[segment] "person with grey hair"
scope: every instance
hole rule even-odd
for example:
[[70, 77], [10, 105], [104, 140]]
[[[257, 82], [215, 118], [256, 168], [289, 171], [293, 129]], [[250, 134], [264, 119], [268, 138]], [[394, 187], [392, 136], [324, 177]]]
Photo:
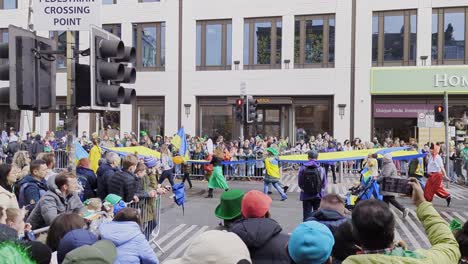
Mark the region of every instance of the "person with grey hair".
[[108, 152], [106, 155], [106, 162], [103, 162], [99, 167], [97, 171], [97, 183], [98, 187], [97, 192], [97, 196], [103, 201], [108, 194], [108, 185], [107, 183], [110, 177], [112, 177], [115, 173], [120, 171], [120, 158], [118, 154], [113, 152]]
[[[391, 153], [388, 153], [383, 156], [383, 163], [382, 167], [381, 172], [378, 178], [378, 182], [381, 183], [385, 177], [394, 178], [401, 178], [398, 174], [395, 164], [393, 162]], [[407, 217], [409, 210], [410, 209], [406, 208], [395, 199], [395, 193], [389, 192], [388, 192], [381, 190], [381, 194], [383, 195], [383, 201], [388, 205], [392, 204], [393, 205], [402, 212], [403, 216], [403, 219]]]

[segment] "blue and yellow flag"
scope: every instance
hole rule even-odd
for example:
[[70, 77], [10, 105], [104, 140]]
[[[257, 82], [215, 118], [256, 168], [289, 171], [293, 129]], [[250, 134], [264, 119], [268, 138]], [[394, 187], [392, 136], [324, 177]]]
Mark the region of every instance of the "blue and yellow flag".
[[185, 132], [183, 127], [181, 127], [178, 132], [177, 135], [174, 136], [171, 142], [172, 145], [177, 149], [178, 149], [178, 154], [186, 160], [190, 159], [189, 158], [189, 153], [187, 141]]
[[83, 158], [89, 158], [89, 155], [84, 149], [81, 145], [80, 143], [76, 142], [75, 145], [76, 160], [78, 161], [82, 159]]
[[364, 168], [361, 172], [361, 173], [363, 177], [363, 179], [362, 179], [364, 183], [367, 183], [371, 177], [371, 170], [370, 172], [369, 168], [365, 167], [367, 168]]

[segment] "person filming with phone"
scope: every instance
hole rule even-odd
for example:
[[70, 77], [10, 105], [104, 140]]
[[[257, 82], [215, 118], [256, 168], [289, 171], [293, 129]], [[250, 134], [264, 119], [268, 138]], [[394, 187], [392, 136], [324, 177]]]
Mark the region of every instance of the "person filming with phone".
[[357, 255], [350, 256], [341, 263], [346, 264], [371, 263], [375, 264], [398, 263], [414, 264], [431, 263], [458, 263], [461, 256], [458, 244], [447, 223], [434, 208], [433, 205], [425, 200], [423, 191], [417, 179], [411, 178], [407, 184], [411, 186], [413, 203], [416, 207], [416, 215], [423, 225], [427, 236], [432, 246], [428, 249], [417, 249], [413, 251], [409, 251], [401, 241], [395, 242], [395, 216], [384, 202], [374, 199], [359, 202], [352, 213], [352, 233], [361, 249]]
[[396, 167], [393, 162], [391, 153], [388, 153], [383, 156], [383, 163], [381, 172], [378, 178], [378, 181], [381, 187], [381, 193], [383, 196], [383, 201], [387, 203], [388, 205], [392, 204], [403, 213], [403, 219], [407, 217], [409, 210], [397, 201], [395, 197], [395, 193], [403, 193], [408, 194], [408, 180], [404, 179], [398, 175]]

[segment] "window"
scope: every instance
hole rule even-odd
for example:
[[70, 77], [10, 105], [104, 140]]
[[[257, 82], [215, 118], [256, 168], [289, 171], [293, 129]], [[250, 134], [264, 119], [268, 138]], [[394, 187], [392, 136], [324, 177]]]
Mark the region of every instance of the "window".
[[17, 0], [0, 0], [0, 9], [17, 9], [18, 5]]
[[468, 37], [468, 33], [466, 24], [467, 22], [467, 18], [468, 8], [448, 8], [446, 9], [442, 8], [440, 9], [434, 9], [432, 16], [432, 58], [433, 60], [432, 64], [468, 64], [468, 56], [467, 58], [468, 48], [465, 42]]
[[143, 131], [147, 132], [149, 136], [153, 138], [157, 135], [161, 135], [164, 136], [165, 110], [164, 98], [154, 97], [138, 97], [136, 101], [133, 105], [133, 131]]
[[197, 39], [196, 40], [196, 62], [197, 70], [231, 70], [232, 50], [232, 27], [231, 20], [218, 20], [216, 21], [197, 21], [196, 34]]
[[282, 27], [282, 23], [281, 18], [259, 18], [255, 19], [245, 19], [244, 30], [244, 69], [281, 69], [281, 49]]
[[296, 16], [295, 23], [295, 50], [294, 67], [297, 68], [322, 67], [334, 67], [334, 58], [335, 20], [334, 15], [321, 15], [319, 16]]
[[163, 22], [161, 23], [152, 23], [134, 24], [133, 27], [134, 46], [136, 49], [137, 60], [136, 65], [138, 70], [148, 70], [165, 71], [165, 23]]
[[105, 30], [121, 38], [121, 24], [103, 24], [102, 27]]
[[216, 138], [221, 135], [227, 140], [232, 139], [232, 130], [234, 124], [233, 113], [233, 105], [200, 105], [200, 112], [199, 135], [207, 136], [212, 138]]
[[[8, 30], [7, 28], [3, 29], [0, 29], [0, 43], [8, 43], [9, 39], [9, 35]], [[0, 59], [0, 65], [4, 63], [6, 63], [9, 61], [5, 59]]]
[[[66, 49], [66, 31], [49, 31], [49, 38], [53, 40], [57, 43], [58, 50], [63, 51], [67, 50]], [[64, 69], [66, 69], [66, 54], [58, 54], [54, 55], [56, 59], [56, 64], [57, 70]]]
[[406, 10], [404, 11], [395, 11], [375, 12], [373, 16], [372, 49], [372, 61], [374, 66], [401, 66], [416, 65], [416, 60], [417, 52], [416, 48], [417, 32], [417, 18], [415, 10]]
[[118, 0], [102, 0], [102, 3], [103, 5], [116, 4], [116, 1]]

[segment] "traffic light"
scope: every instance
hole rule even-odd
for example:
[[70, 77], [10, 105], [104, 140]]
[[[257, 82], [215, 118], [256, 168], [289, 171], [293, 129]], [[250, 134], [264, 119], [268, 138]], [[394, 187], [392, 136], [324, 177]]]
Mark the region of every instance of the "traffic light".
[[257, 100], [252, 97], [253, 96], [249, 96], [247, 97], [246, 110], [246, 122], [248, 123], [252, 123], [256, 120], [257, 116], [256, 110], [257, 106]]
[[436, 105], [434, 108], [434, 118], [436, 122], [444, 122], [445, 118], [445, 114], [444, 107], [441, 105]]
[[243, 120], [243, 110], [244, 100], [240, 98], [238, 100], [237, 98], [235, 105], [236, 103], [235, 115], [236, 113], [236, 120], [240, 121], [241, 123]]
[[[83, 106], [87, 104], [93, 109], [98, 110], [109, 110], [109, 108], [119, 108], [119, 104], [131, 104], [136, 95], [136, 90], [122, 87], [121, 84], [126, 83], [133, 84], [136, 80], [136, 69], [130, 66], [134, 64], [136, 57], [136, 53], [134, 47], [125, 47], [124, 43], [116, 36], [100, 28], [92, 27], [91, 31], [90, 56], [90, 88], [91, 102], [77, 102], [77, 105]], [[81, 75], [87, 74], [86, 66], [77, 70], [77, 82], [81, 82], [78, 79]], [[83, 95], [88, 91], [85, 88]]]
[[[56, 97], [55, 96], [55, 81], [56, 69], [55, 58], [45, 53], [58, 49], [56, 43], [52, 40], [38, 36], [33, 32], [17, 27], [10, 25], [8, 29], [8, 43], [0, 44], [0, 58], [3, 62], [0, 68], [0, 80], [9, 81], [9, 88], [2, 88], [1, 94], [8, 99], [11, 109], [16, 110], [32, 110], [38, 112], [48, 109], [55, 108]], [[6, 100], [3, 97], [2, 101]]]

